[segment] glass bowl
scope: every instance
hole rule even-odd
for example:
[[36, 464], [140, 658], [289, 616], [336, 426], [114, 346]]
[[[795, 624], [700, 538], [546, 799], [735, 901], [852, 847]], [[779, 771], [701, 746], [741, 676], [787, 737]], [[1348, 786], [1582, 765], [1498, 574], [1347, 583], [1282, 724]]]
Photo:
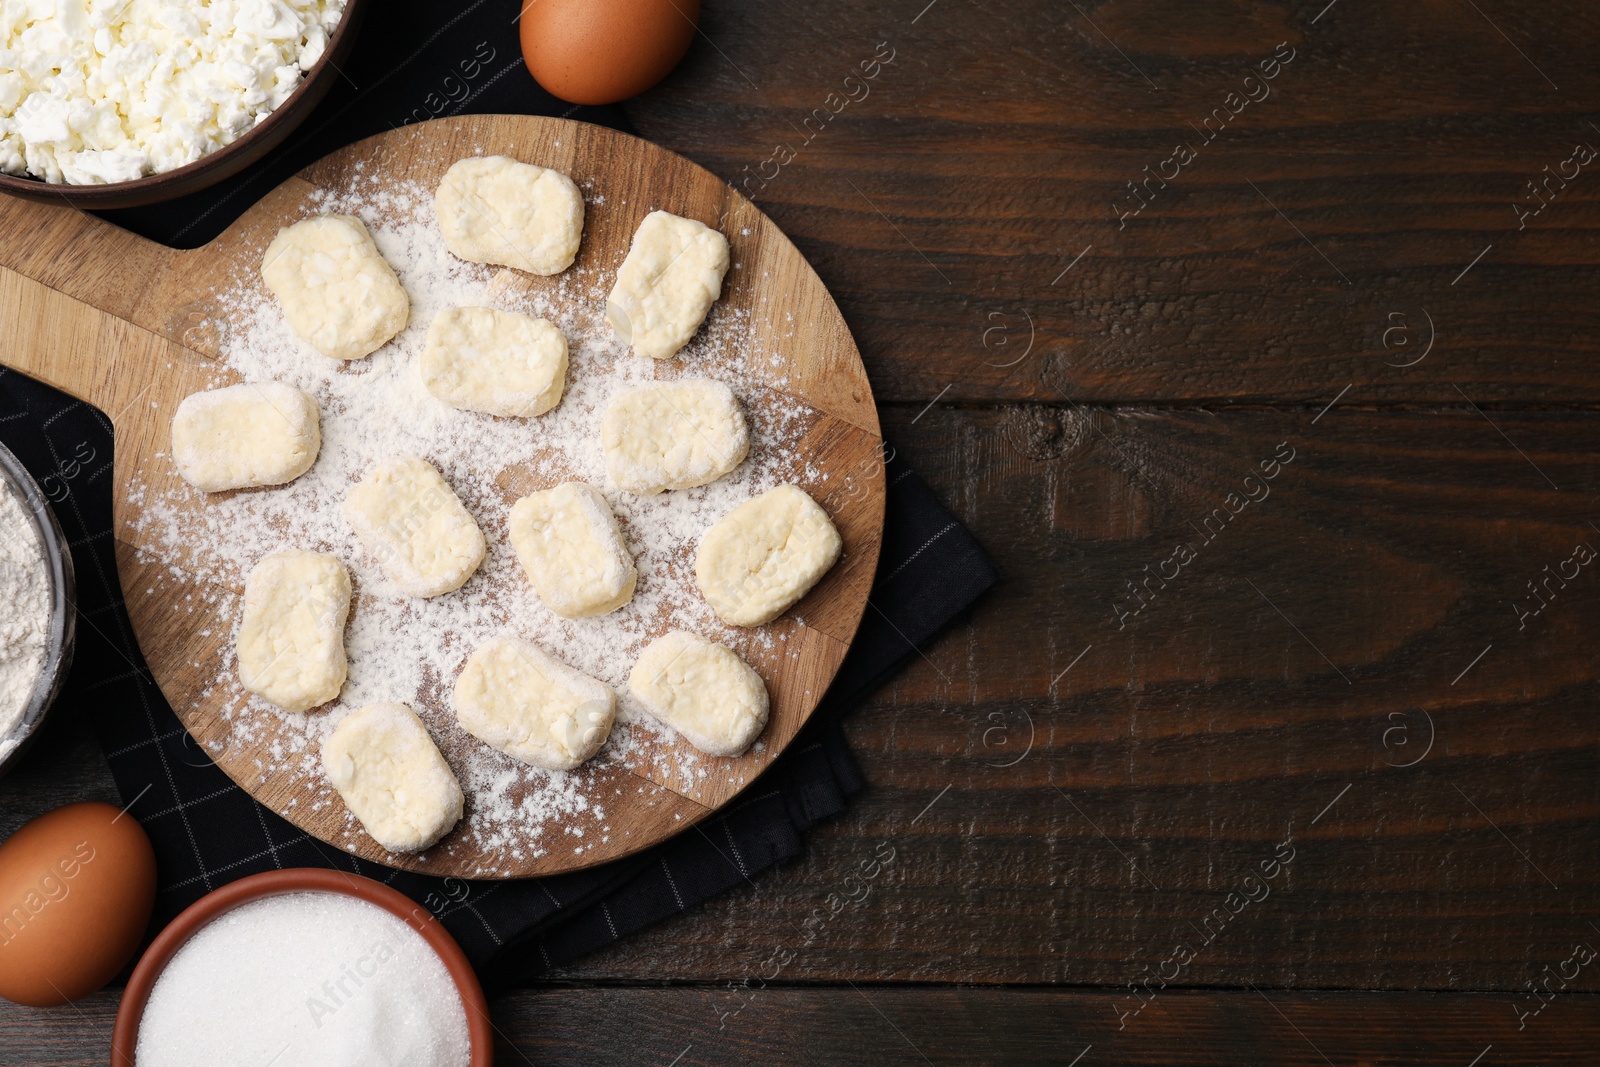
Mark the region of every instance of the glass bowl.
[[0, 776], [13, 766], [41, 725], [60, 692], [71, 663], [75, 641], [76, 601], [75, 575], [68, 543], [49, 503], [36, 481], [9, 449], [0, 444], [0, 493], [12, 493], [31, 517], [49, 569], [51, 600], [50, 632], [45, 661], [19, 721], [7, 732], [0, 735]]

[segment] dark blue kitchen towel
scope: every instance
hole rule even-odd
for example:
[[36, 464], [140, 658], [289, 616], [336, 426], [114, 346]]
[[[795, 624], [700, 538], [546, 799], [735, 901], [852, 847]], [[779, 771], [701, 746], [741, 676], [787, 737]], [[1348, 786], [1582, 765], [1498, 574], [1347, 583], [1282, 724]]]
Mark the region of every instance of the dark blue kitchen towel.
[[[309, 837], [239, 790], [194, 744], [149, 675], [130, 628], [118, 584], [112, 530], [112, 442], [109, 422], [100, 411], [24, 377], [0, 369], [0, 437], [41, 480], [73, 545], [79, 584], [78, 653], [60, 711], [89, 710], [120, 790], [154, 841], [162, 874], [156, 921], [160, 925], [206, 892], [239, 877], [283, 866], [330, 866], [378, 878], [413, 897], [442, 919], [492, 986], [535, 976], [741, 884], [762, 870], [800, 854], [804, 830], [840, 812], [864, 783], [838, 722], [997, 579], [979, 544], [900, 459], [889, 459], [886, 525], [880, 566], [869, 608], [847, 659], [809, 726], [774, 765], [735, 803], [689, 832], [633, 858], [565, 876], [496, 884], [424, 877], [365, 863]], [[410, 121], [466, 113], [554, 114], [627, 128], [617, 108], [573, 108], [541, 91], [522, 67], [515, 22], [519, 0], [476, 0], [457, 10], [425, 0], [390, 0], [367, 18], [341, 82], [299, 131], [265, 162], [221, 186], [172, 203], [106, 214], [115, 223], [177, 247], [201, 245], [286, 177], [338, 147]]]

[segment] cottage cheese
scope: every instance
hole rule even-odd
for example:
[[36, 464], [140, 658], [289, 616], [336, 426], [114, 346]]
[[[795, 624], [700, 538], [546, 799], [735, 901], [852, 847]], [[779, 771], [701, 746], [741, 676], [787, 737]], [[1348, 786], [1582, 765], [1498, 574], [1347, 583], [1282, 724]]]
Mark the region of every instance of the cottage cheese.
[[433, 741], [427, 729], [410, 707], [397, 703], [375, 703], [346, 716], [323, 744], [322, 759], [329, 779], [372, 838], [389, 851], [399, 853], [417, 852], [429, 848], [454, 827], [464, 813], [464, 796], [455, 775]]
[[473, 652], [458, 677], [453, 690], [453, 701], [458, 721], [465, 730], [492, 747], [530, 765], [556, 771], [573, 770], [601, 750], [616, 719], [615, 693], [605, 684], [553, 658], [530, 642], [507, 636], [493, 638]]
[[669, 358], [682, 348], [700, 327], [719, 294], [730, 263], [729, 243], [723, 234], [701, 223], [659, 210], [647, 215], [636, 231], [630, 250], [619, 270], [607, 304], [607, 317], [617, 337], [640, 354], [657, 359]]
[[242, 136], [287, 99], [324, 51], [346, 0], [0, 0], [0, 170], [34, 175], [51, 182], [84, 185], [124, 181], [186, 165]]
[[343, 639], [353, 589], [345, 566], [333, 555], [297, 550], [281, 550], [268, 555], [249, 573], [245, 585], [243, 615], [236, 648], [240, 680], [246, 689], [288, 711], [303, 712], [337, 698], [346, 680], [348, 666]]
[[740, 505], [704, 533], [696, 553], [695, 568], [699, 588], [720, 619], [731, 625], [750, 627], [766, 625], [802, 598], [836, 562], [842, 551], [841, 537], [824, 509], [796, 485], [780, 485]]
[[398, 589], [407, 596], [429, 598], [459, 589], [477, 569], [486, 555], [486, 541], [477, 523], [436, 468], [426, 460], [415, 455], [395, 457], [379, 464], [347, 492], [342, 510], [360, 540]]
[[649, 713], [676, 730], [694, 746], [714, 756], [736, 756], [744, 752], [765, 727], [771, 713], [768, 693], [760, 676], [731, 649], [686, 631], [672, 631], [653, 641], [639, 657], [629, 676], [629, 691]]
[[747, 422], [731, 389], [722, 382], [704, 379], [680, 379], [647, 383], [617, 394], [607, 405], [601, 424], [601, 442], [608, 473], [617, 488], [642, 495], [695, 487], [715, 481], [740, 466], [750, 450]]
[[171, 427], [172, 455], [181, 477], [204, 492], [220, 492], [237, 488], [280, 485], [295, 480], [312, 467], [320, 449], [320, 414], [315, 399], [298, 388], [280, 382], [247, 382], [192, 394], [180, 403]]
[[534, 493], [518, 501], [511, 510], [508, 525], [509, 538], [523, 568], [545, 605], [564, 618], [581, 618], [609, 614], [630, 601], [636, 588], [638, 572], [610, 505], [599, 491], [582, 482], [566, 482], [552, 489]]

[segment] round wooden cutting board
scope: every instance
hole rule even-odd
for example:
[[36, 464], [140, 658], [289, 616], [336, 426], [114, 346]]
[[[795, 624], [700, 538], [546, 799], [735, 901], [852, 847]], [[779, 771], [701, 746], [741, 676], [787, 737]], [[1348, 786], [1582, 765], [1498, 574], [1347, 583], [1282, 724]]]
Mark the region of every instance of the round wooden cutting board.
[[[885, 500], [880, 427], [860, 356], [829, 292], [790, 241], [754, 206], [716, 176], [677, 155], [623, 133], [571, 121], [519, 116], [471, 116], [408, 126], [355, 144], [310, 167], [269, 194], [212, 243], [194, 251], [174, 251], [65, 207], [0, 198], [0, 362], [95, 404], [113, 420], [116, 441], [114, 510], [120, 577], [134, 630], [154, 677], [197, 743], [246, 791], [305, 831], [358, 856], [395, 867], [442, 875], [501, 878], [556, 874], [624, 857], [685, 830], [734, 799], [791, 742], [832, 680], [864, 612], [879, 553]], [[271, 730], [240, 732], [228, 717], [219, 679], [234, 669], [233, 636], [241, 587], [207, 587], [161, 562], [140, 510], [151, 499], [207, 501], [182, 487], [168, 457], [170, 421], [183, 397], [237, 375], [221, 367], [218, 294], [257, 271], [263, 249], [280, 227], [321, 211], [318, 198], [360, 180], [436, 186], [445, 169], [461, 157], [500, 153], [568, 173], [586, 190], [589, 205], [577, 269], [615, 271], [641, 218], [657, 207], [716, 225], [730, 240], [734, 265], [714, 313], [742, 344], [776, 354], [778, 391], [804, 404], [809, 417], [797, 446], [826, 492], [814, 491], [842, 533], [843, 559], [801, 603], [773, 624], [772, 654], [745, 653], [768, 685], [772, 716], [759, 746], [734, 760], [704, 756], [664, 730], [642, 742], [648, 757], [623, 761], [598, 758], [572, 774], [590, 807], [565, 816], [537, 849], [498, 849], [489, 857], [459, 829], [423, 855], [389, 854], [351, 824], [344, 805], [321, 777], [273, 773]], [[678, 761], [716, 769], [697, 778], [670, 772]]]

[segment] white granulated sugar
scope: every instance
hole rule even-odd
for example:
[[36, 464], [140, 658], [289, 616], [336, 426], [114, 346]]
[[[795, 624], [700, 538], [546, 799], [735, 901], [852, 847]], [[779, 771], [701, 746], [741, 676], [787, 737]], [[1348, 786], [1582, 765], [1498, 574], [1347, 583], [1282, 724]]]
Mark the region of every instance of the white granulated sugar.
[[277, 1067], [466, 1067], [471, 1051], [465, 1006], [444, 964], [432, 947], [400, 918], [367, 901], [328, 892], [300, 892], [261, 898], [232, 909], [203, 926], [175, 955], [157, 979], [141, 1018], [135, 1054], [140, 1067], [214, 1067], [221, 1064], [273, 1064]]
[[48, 566], [31, 511], [7, 484], [0, 480], [0, 759], [15, 747], [16, 741], [10, 737], [24, 715], [42, 673], [49, 645], [52, 598]]
[[[547, 280], [457, 260], [443, 246], [429, 188], [411, 185], [378, 189], [373, 175], [357, 173], [348, 189], [320, 193], [314, 210], [359, 215], [411, 296], [411, 320], [399, 337], [366, 359], [335, 365], [299, 340], [256, 278], [257, 261], [241, 263], [219, 299], [226, 321], [216, 323], [227, 370], [216, 381], [286, 381], [314, 395], [322, 411], [322, 450], [312, 470], [286, 487], [208, 497], [179, 482], [132, 488], [147, 561], [162, 564], [182, 579], [234, 591], [198, 594], [236, 629], [244, 576], [264, 554], [288, 547], [334, 553], [349, 567], [356, 593], [346, 638], [350, 675], [338, 702], [304, 716], [279, 711], [239, 687], [231, 639], [221, 643], [206, 701], [221, 701], [231, 732], [228, 748], [247, 747], [265, 776], [317, 790], [316, 810], [342, 806], [319, 769], [320, 742], [348, 711], [375, 701], [403, 701], [418, 710], [467, 793], [467, 817], [437, 848], [452, 856], [490, 856], [475, 873], [497, 874], [497, 862], [593, 847], [578, 832], [611, 833], [606, 807], [621, 782], [641, 794], [654, 788], [623, 771], [696, 789], [709, 772], [699, 761], [657, 741], [665, 732], [627, 696], [627, 673], [642, 646], [669, 629], [693, 630], [760, 664], [787, 654], [770, 631], [731, 629], [719, 621], [696, 589], [692, 555], [702, 533], [738, 504], [784, 481], [815, 488], [822, 478], [798, 446], [820, 415], [782, 390], [784, 361], [768, 342], [751, 342], [750, 316], [719, 303], [693, 341], [671, 362], [635, 357], [616, 341], [604, 317], [605, 299], [627, 247]], [[466, 657], [484, 641], [503, 632], [533, 641], [562, 661], [613, 686], [621, 702], [620, 718], [603, 753], [578, 770], [556, 774], [527, 767], [483, 745], [457, 726], [449, 695]], [[731, 385], [745, 406], [753, 442], [749, 458], [729, 476], [703, 487], [642, 498], [608, 488], [599, 435], [601, 412], [614, 393], [640, 380], [709, 376]], [[437, 466], [485, 533], [489, 552], [478, 572], [458, 591], [424, 601], [400, 595], [358, 543], [340, 511], [345, 494], [375, 463], [408, 452]], [[498, 418], [452, 408], [427, 393], [416, 365], [434, 313], [451, 306], [485, 306], [548, 318], [567, 336], [571, 352], [566, 391], [558, 408], [536, 419]], [[564, 620], [541, 604], [508, 542], [507, 515], [519, 497], [572, 478], [600, 487], [615, 510], [640, 572], [636, 594], [626, 607], [600, 618]], [[342, 842], [351, 847], [363, 834], [352, 815]], [[604, 198], [588, 193], [589, 211]], [[734, 270], [728, 288], [746, 281]]]

